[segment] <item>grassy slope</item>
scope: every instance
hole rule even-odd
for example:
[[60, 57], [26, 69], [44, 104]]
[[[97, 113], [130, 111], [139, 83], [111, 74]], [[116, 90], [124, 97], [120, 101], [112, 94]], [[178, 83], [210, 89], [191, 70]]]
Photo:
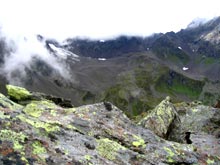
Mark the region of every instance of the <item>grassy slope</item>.
[[175, 96], [182, 95], [186, 96], [187, 97], [192, 100], [198, 99], [203, 89], [203, 87], [205, 84], [203, 81], [193, 80], [189, 78], [183, 76], [179, 74], [174, 72], [171, 72], [161, 76], [156, 83], [156, 87], [157, 91], [171, 94], [175, 99]]

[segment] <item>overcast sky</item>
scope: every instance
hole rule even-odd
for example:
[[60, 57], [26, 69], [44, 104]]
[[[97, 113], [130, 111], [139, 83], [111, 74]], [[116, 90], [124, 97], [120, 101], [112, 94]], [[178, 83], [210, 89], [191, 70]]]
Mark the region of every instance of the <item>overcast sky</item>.
[[63, 39], [76, 36], [95, 38], [103, 39], [107, 37], [112, 37], [121, 34], [146, 36], [153, 33], [173, 31], [178, 31], [182, 28], [185, 28], [194, 18], [210, 18], [220, 15], [220, 0], [0, 0], [0, 22], [3, 31], [10, 35], [22, 35], [41, 34], [48, 37], [52, 37], [58, 39]]

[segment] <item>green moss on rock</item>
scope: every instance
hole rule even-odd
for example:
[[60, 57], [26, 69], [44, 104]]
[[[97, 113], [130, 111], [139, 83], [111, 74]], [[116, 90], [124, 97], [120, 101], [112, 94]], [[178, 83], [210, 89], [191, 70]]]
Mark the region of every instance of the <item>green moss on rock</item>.
[[10, 98], [17, 100], [26, 100], [26, 99], [30, 98], [31, 94], [29, 91], [24, 88], [16, 86], [10, 85], [6, 85], [6, 87], [8, 92], [8, 96], [9, 94]]

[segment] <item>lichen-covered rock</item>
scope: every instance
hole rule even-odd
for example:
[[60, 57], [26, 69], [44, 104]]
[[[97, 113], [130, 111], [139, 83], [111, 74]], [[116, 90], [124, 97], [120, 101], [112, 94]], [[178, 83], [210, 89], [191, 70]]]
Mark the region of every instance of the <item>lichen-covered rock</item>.
[[148, 116], [143, 119], [140, 123], [143, 127], [147, 128], [153, 131], [154, 133], [163, 138], [167, 138], [169, 135], [170, 127], [174, 120], [177, 120], [178, 116], [174, 106], [170, 101], [170, 97], [169, 96], [159, 104]]
[[12, 101], [2, 94], [0, 92], [0, 107], [3, 108], [13, 110], [22, 109], [20, 108], [24, 107]]
[[35, 92], [30, 92], [24, 88], [12, 85], [6, 85], [7, 91], [8, 96], [14, 101], [15, 101], [20, 104], [25, 105], [32, 102], [33, 101], [49, 100], [62, 107], [70, 108], [74, 107], [69, 99], [65, 99], [51, 95], [47, 95], [43, 93]]
[[[212, 155], [214, 155], [219, 158], [220, 158], [220, 109], [215, 108], [207, 106], [201, 105], [201, 103], [197, 103], [197, 104], [195, 102], [188, 104], [184, 103], [178, 104], [175, 105], [180, 118], [182, 124], [181, 125], [182, 132], [178, 132], [178, 127], [172, 130], [172, 134], [178, 136], [178, 134], [182, 134], [183, 139], [182, 139], [185, 143], [192, 144], [196, 147], [199, 152], [205, 157]], [[210, 161], [215, 158], [209, 158], [209, 163], [213, 161]], [[212, 163], [210, 164], [214, 164], [216, 163]]]
[[220, 163], [219, 155], [213, 152], [212, 155], [202, 155], [200, 151], [192, 144], [182, 144], [165, 140], [157, 136], [150, 130], [137, 125], [131, 122], [123, 112], [109, 102], [108, 107], [112, 106], [110, 111], [106, 106], [106, 103], [101, 103], [73, 108], [63, 108], [48, 100], [35, 100], [29, 101], [26, 105], [21, 106], [8, 99], [4, 95], [0, 95], [0, 144], [0, 164], [19, 164], [23, 165], [30, 164], [77, 164], [81, 165], [102, 164], [113, 165], [136, 164], [140, 165], [155, 164], [198, 164], [201, 162], [216, 164]]
[[10, 85], [6, 85], [7, 91], [8, 91], [8, 95], [9, 95], [11, 99], [19, 101], [17, 100], [25, 100], [29, 98], [30, 98], [31, 94], [29, 91], [24, 88], [16, 86]]

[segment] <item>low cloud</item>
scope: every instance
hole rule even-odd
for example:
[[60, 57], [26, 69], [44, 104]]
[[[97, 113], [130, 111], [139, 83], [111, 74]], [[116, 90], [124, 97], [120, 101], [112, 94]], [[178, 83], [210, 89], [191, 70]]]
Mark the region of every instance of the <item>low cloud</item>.
[[[68, 67], [65, 62], [57, 57], [46, 48], [46, 43], [44, 39], [39, 40], [36, 35], [32, 35], [24, 36], [18, 35], [10, 36], [5, 33], [1, 35], [1, 38], [4, 38], [5, 46], [7, 46], [7, 51], [3, 52], [4, 63], [1, 66], [1, 72], [7, 79], [10, 83], [17, 85], [21, 85], [26, 78], [28, 78], [27, 71], [30, 71], [37, 68], [33, 68], [33, 67], [36, 62], [36, 61], [40, 61], [45, 64], [50, 68], [51, 68], [53, 72], [66, 79], [70, 79], [71, 77], [69, 73]], [[41, 70], [35, 70], [33, 71], [41, 73], [43, 71]]]

